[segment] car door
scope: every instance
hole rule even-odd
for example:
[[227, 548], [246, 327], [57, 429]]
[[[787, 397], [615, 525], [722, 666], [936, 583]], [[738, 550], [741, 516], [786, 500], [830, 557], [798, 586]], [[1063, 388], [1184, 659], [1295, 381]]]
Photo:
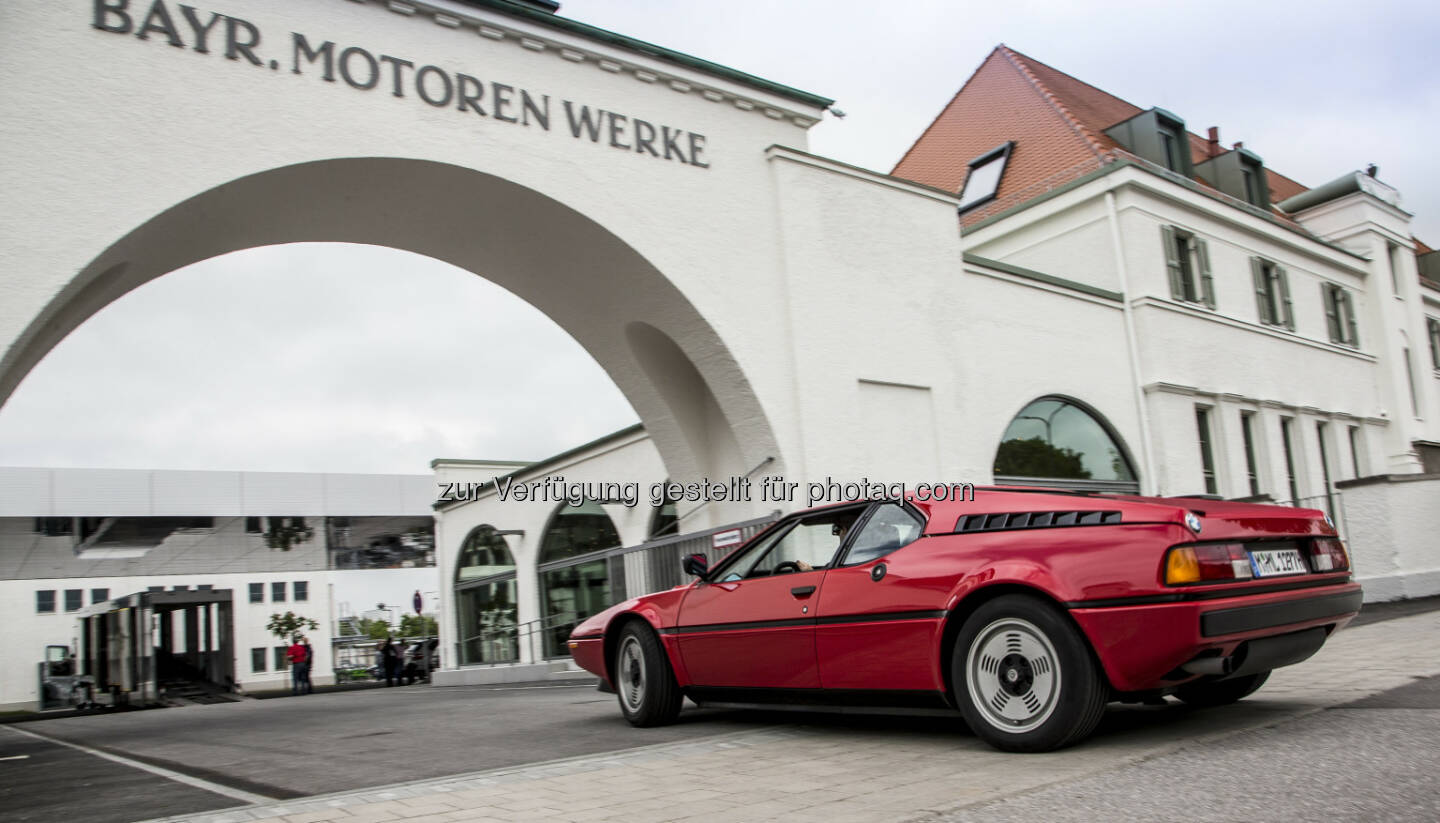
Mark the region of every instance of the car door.
[[826, 572], [823, 591], [815, 607], [817, 662], [822, 688], [865, 690], [933, 690], [944, 686], [937, 683], [934, 658], [943, 627], [949, 577], [936, 574], [919, 553], [900, 551], [920, 538], [925, 520], [913, 508], [897, 502], [879, 503], [864, 517], [835, 567]]
[[684, 665], [694, 686], [807, 689], [819, 688], [820, 682], [816, 665], [813, 612], [825, 577], [825, 567], [833, 560], [840, 541], [833, 514], [821, 513], [782, 522], [766, 532], [687, 592], [675, 628]]

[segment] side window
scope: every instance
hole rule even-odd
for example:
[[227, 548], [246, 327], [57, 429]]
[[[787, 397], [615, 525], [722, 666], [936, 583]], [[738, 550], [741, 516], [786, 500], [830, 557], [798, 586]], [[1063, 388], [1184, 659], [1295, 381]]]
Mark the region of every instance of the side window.
[[923, 532], [923, 523], [919, 517], [897, 504], [886, 504], [878, 508], [856, 536], [841, 565], [848, 566], [862, 564], [882, 557], [916, 540]]
[[863, 511], [862, 507], [822, 512], [797, 520], [791, 525], [779, 527], [747, 550], [725, 569], [716, 582], [726, 582], [781, 573], [816, 570], [827, 567], [849, 530]]

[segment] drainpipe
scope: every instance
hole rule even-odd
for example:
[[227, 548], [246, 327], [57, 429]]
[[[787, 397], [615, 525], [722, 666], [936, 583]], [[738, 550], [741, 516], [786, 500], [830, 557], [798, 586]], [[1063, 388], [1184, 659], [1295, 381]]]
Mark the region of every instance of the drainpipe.
[[1141, 374], [1138, 348], [1127, 268], [1119, 225], [1113, 187], [1105, 192], [1107, 212], [1110, 225], [1113, 250], [1117, 264], [1122, 296], [1122, 309], [1130, 371], [1140, 429], [1141, 462], [1145, 478], [1141, 485], [1141, 493], [1160, 494], [1152, 456], [1153, 450]]

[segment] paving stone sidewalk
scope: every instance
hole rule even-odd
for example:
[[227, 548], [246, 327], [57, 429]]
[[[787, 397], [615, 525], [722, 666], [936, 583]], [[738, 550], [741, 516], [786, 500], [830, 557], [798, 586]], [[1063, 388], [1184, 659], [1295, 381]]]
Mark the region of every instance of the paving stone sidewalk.
[[1277, 671], [1259, 694], [1234, 706], [1199, 711], [1173, 703], [1162, 707], [1112, 707], [1096, 736], [1079, 747], [1043, 755], [1006, 755], [983, 745], [952, 716], [924, 719], [791, 714], [778, 727], [707, 738], [691, 743], [666, 744], [365, 790], [270, 803], [163, 820], [226, 823], [257, 820], [358, 823], [400, 820], [498, 822], [522, 821], [659, 823], [666, 820], [717, 823], [778, 820], [824, 823], [914, 820], [1128, 764], [1200, 742], [1274, 725], [1440, 673], [1440, 610], [1340, 631], [1311, 661]]

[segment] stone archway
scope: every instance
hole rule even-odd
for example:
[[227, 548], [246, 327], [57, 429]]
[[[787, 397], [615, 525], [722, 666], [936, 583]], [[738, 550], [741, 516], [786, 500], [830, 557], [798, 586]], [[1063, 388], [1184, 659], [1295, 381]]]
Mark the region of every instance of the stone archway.
[[745, 375], [714, 328], [667, 277], [628, 244], [590, 218], [551, 197], [491, 174], [428, 160], [376, 157], [334, 159], [296, 164], [245, 176], [191, 197], [135, 227], [83, 268], [30, 322], [0, 362], [0, 401], [5, 400], [28, 372], [70, 331], [131, 289], [194, 262], [241, 249], [297, 242], [345, 242], [387, 246], [429, 256], [474, 272], [530, 302], [575, 338], [611, 376], [644, 422], [672, 478], [742, 474], [779, 451], [768, 420]]

